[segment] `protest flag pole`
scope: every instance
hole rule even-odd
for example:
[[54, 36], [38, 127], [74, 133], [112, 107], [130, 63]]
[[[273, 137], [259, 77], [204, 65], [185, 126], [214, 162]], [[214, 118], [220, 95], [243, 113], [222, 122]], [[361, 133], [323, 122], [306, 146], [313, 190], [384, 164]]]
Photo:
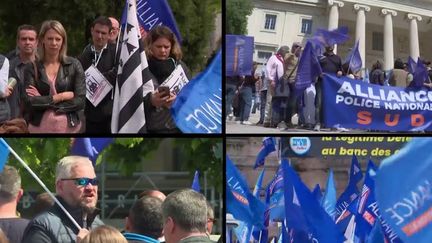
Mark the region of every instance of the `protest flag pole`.
[[10, 144], [5, 143], [9, 150], [21, 164], [36, 180], [49, 195], [58, 205], [64, 212], [66, 215], [79, 230], [81, 230], [82, 229], [78, 223], [75, 220], [64, 207], [59, 201], [51, 192], [46, 186], [40, 179], [31, 169], [20, 157], [9, 145]]

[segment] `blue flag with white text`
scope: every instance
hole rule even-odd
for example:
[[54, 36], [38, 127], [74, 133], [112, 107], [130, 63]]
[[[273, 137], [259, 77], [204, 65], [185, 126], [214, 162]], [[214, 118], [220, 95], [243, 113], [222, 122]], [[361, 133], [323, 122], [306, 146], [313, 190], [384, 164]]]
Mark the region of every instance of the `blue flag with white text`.
[[268, 203], [269, 217], [270, 220], [275, 221], [281, 221], [285, 218], [284, 197], [284, 193], [283, 174], [282, 169], [279, 165], [279, 167], [274, 177], [270, 183], [269, 184], [267, 188], [266, 202]]
[[242, 221], [248, 224], [256, 226], [259, 228], [263, 228], [265, 205], [251, 193], [247, 184], [240, 172], [229, 158], [227, 155], [226, 160], [226, 198], [227, 212], [232, 214], [235, 219]]
[[175, 121], [178, 128], [184, 133], [222, 133], [222, 77], [222, 62], [221, 53], [220, 49], [217, 55], [207, 69], [192, 80], [182, 88], [175, 101], [171, 109], [172, 116]]
[[6, 142], [3, 138], [0, 138], [0, 174], [3, 170], [4, 166], [6, 163], [10, 152], [8, 146]]
[[[169, 27], [175, 35], [177, 39], [181, 44], [182, 38], [175, 19], [167, 0], [147, 1], [149, 0], [137, 0], [136, 3], [137, 13], [137, 17], [140, 27], [142, 33], [144, 34], [143, 37], [151, 30], [156, 27], [162, 25]], [[126, 23], [125, 13], [122, 17], [121, 23]], [[124, 7], [123, 13], [124, 13], [127, 6]]]
[[272, 152], [276, 151], [276, 142], [274, 137], [264, 137], [263, 139], [261, 148], [258, 154], [255, 162], [254, 169], [259, 168], [257, 167], [263, 166], [265, 162], [265, 158]]
[[114, 138], [73, 138], [72, 146], [70, 154], [73, 155], [78, 155], [86, 157], [88, 157], [92, 162], [94, 166], [99, 155], [108, 145], [112, 143], [113, 139]]
[[323, 195], [321, 191], [320, 185], [318, 184], [317, 183], [314, 189], [313, 188], [312, 194], [314, 195], [318, 202], [321, 202]]
[[418, 137], [413, 139], [408, 143], [397, 153], [383, 160], [377, 172], [375, 180], [375, 196], [381, 212], [382, 216], [398, 235], [405, 243], [421, 243], [432, 242], [432, 172], [432, 155], [429, 150], [432, 146], [432, 138]]

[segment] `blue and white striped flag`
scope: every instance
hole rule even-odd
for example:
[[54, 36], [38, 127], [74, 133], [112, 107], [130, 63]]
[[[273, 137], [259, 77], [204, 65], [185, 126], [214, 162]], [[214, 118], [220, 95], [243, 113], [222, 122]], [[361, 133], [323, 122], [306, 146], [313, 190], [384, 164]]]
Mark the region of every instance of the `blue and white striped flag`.
[[120, 56], [118, 68], [118, 75], [115, 89], [111, 128], [113, 133], [143, 133], [146, 131], [145, 126], [145, 119], [143, 97], [148, 93], [154, 90], [153, 83], [151, 80], [151, 74], [148, 68], [148, 64], [144, 49], [140, 41], [141, 37], [137, 18], [136, 1], [132, 0], [127, 0], [124, 13], [128, 16], [121, 18], [127, 21], [122, 24], [122, 31], [120, 37], [121, 44], [120, 51]]

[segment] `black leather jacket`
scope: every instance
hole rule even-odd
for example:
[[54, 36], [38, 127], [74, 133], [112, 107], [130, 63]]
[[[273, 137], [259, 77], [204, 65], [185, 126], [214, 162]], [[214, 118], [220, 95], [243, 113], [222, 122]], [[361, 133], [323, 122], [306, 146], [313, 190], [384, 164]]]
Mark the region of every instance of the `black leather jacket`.
[[80, 120], [79, 116], [82, 116], [85, 105], [85, 97], [86, 93], [84, 72], [80, 63], [77, 59], [70, 57], [66, 57], [61, 63], [57, 76], [55, 86], [57, 93], [68, 91], [74, 92], [74, 98], [70, 100], [65, 101], [54, 104], [52, 95], [50, 93], [50, 87], [43, 63], [40, 61], [36, 61], [36, 66], [38, 74], [38, 80], [35, 80], [35, 73], [33, 63], [28, 63], [24, 69], [25, 89], [26, 89], [31, 85], [35, 86], [41, 95], [31, 97], [26, 94], [25, 95], [26, 112], [25, 117], [28, 122], [36, 126], [39, 126], [44, 112], [48, 109], [52, 109], [59, 113], [66, 113], [67, 115], [69, 127], [73, 127], [79, 124]]

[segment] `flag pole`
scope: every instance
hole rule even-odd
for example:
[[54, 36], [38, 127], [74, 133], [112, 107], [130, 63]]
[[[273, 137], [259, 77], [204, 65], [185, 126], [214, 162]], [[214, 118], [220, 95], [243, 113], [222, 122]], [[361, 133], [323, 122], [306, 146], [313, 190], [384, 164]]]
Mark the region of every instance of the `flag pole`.
[[5, 143], [9, 150], [15, 157], [34, 178], [58, 205], [64, 212], [66, 215], [79, 230], [81, 230], [82, 229], [78, 223], [75, 220], [64, 207], [59, 201], [51, 192], [46, 186], [39, 178], [31, 169], [20, 157], [9, 145], [10, 144]]

